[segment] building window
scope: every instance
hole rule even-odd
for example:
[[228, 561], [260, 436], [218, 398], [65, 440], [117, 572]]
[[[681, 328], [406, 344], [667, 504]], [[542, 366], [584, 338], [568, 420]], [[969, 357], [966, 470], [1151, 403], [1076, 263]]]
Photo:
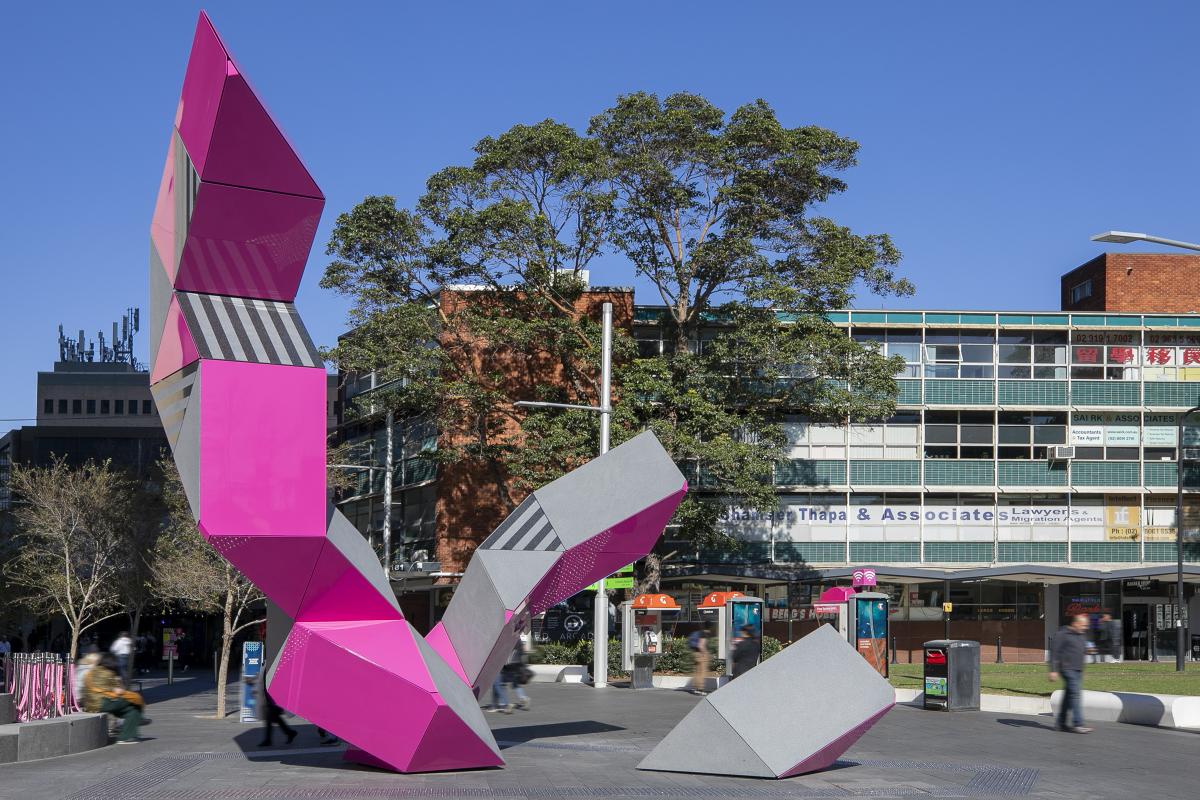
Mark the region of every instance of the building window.
[[110, 414], [110, 401], [107, 399], [102, 399], [100, 402], [100, 414], [105, 415]]
[[138, 412], [138, 407], [137, 400], [130, 400], [128, 407], [128, 413], [135, 416]]
[[925, 457], [932, 459], [942, 458], [953, 459], [990, 459], [994, 457], [995, 421], [992, 411], [927, 411], [925, 415]]
[[67, 400], [63, 399], [57, 400], [57, 413], [65, 415], [68, 411], [68, 405]]
[[96, 412], [96, 401], [93, 399], [88, 399], [86, 402], [86, 413], [93, 416]]
[[114, 414], [120, 415], [125, 413], [124, 400], [122, 399], [116, 399], [114, 402]]
[[1092, 280], [1088, 279], [1076, 285], [1071, 290], [1071, 303], [1078, 303], [1092, 296]]
[[142, 400], [142, 414], [147, 415], [152, 414], [151, 404], [151, 400]]
[[73, 399], [72, 402], [72, 414], [77, 415], [82, 414], [82, 401], [79, 399]]
[[44, 402], [43, 409], [45, 414], [53, 414], [54, 405], [54, 401], [51, 399], [45, 399]]

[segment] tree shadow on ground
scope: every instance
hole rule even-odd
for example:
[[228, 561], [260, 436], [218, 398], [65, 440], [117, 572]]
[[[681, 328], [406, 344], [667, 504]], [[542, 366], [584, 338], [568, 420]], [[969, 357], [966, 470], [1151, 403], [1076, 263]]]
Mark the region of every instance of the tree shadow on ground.
[[[190, 675], [176, 676], [171, 684], [159, 679], [141, 679], [142, 688], [140, 692], [148, 703], [156, 703], [199, 694], [206, 692], [215, 692], [215, 681], [206, 673], [202, 671]], [[138, 689], [137, 679], [135, 678], [132, 688]]]

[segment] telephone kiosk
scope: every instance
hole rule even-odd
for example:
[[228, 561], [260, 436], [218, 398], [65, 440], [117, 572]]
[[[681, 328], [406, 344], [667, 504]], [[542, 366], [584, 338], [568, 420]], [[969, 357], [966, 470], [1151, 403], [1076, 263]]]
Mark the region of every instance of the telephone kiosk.
[[887, 648], [889, 615], [889, 597], [885, 594], [867, 591], [857, 591], [849, 587], [832, 587], [823, 592], [811, 608], [819, 623], [831, 625], [843, 635], [851, 646], [856, 650], [884, 677], [888, 676]]
[[762, 618], [763, 599], [735, 592], [714, 592], [707, 595], [698, 607], [700, 613], [710, 626], [715, 622], [717, 645], [717, 658], [728, 661], [732, 655], [735, 642], [741, 635], [740, 630], [748, 624], [755, 629], [760, 651], [757, 661], [761, 659]]
[[622, 668], [631, 674], [631, 688], [651, 688], [655, 660], [666, 650], [662, 629], [662, 614], [677, 613], [680, 609], [675, 600], [667, 594], [643, 594], [621, 604], [622, 623]]

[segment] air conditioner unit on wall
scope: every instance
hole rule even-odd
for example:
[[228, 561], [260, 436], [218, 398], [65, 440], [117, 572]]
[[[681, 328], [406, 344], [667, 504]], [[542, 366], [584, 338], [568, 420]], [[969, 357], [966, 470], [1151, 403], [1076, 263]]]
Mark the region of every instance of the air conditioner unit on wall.
[[1053, 461], [1069, 460], [1075, 457], [1075, 446], [1050, 446], [1047, 452], [1048, 456], [1048, 460]]

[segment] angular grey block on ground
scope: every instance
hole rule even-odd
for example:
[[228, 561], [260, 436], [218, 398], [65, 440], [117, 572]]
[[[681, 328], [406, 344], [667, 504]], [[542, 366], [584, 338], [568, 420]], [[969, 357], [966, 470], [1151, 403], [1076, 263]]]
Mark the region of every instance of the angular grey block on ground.
[[[765, 777], [784, 777], [827, 768], [876, 721], [895, 705], [895, 690], [830, 626], [825, 625], [700, 701], [694, 709], [640, 762], [639, 769]], [[712, 735], [720, 726], [716, 718], [728, 725], [727, 735]]]

